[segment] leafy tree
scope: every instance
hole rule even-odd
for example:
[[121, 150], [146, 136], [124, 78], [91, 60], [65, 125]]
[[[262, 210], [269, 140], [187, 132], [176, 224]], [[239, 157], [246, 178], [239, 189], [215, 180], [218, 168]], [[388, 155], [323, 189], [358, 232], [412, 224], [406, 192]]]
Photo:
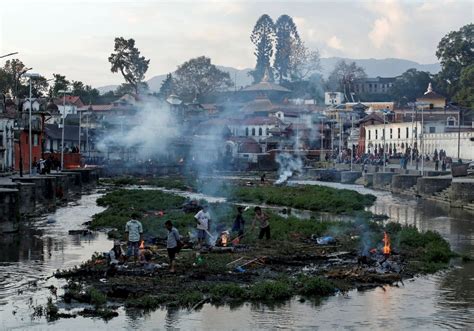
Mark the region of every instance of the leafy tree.
[[[122, 95], [134, 93], [136, 92], [135, 88], [136, 87], [131, 84], [127, 83], [122, 83], [124, 84], [121, 84], [115, 89], [114, 94], [118, 96], [122, 96]], [[140, 85], [141, 86], [140, 91], [144, 91], [148, 90], [148, 84], [145, 82], [141, 82]]]
[[147, 60], [144, 56], [140, 56], [140, 51], [135, 46], [135, 39], [129, 39], [127, 40], [121, 37], [115, 39], [114, 53], [111, 54], [108, 59], [111, 64], [111, 71], [114, 73], [120, 71], [126, 82], [132, 86], [136, 95], [144, 87], [143, 82], [145, 74], [148, 69], [150, 60]]
[[304, 42], [300, 41], [294, 41], [292, 44], [292, 50], [290, 55], [290, 59], [289, 74], [292, 81], [299, 81], [303, 80], [312, 75], [320, 71], [321, 67], [320, 62], [320, 56], [318, 50], [311, 50], [305, 46]]
[[174, 86], [174, 82], [173, 77], [171, 73], [168, 73], [164, 81], [162, 82], [159, 93], [160, 93], [161, 96], [165, 98], [172, 94], [173, 92]]
[[365, 78], [366, 76], [364, 69], [361, 67], [357, 66], [355, 62], [348, 63], [344, 60], [340, 60], [330, 74], [328, 78], [327, 84], [329, 89], [335, 91], [339, 90], [344, 92], [345, 98], [349, 100], [348, 95], [349, 93], [354, 92], [354, 87], [357, 80]]
[[12, 59], [6, 61], [3, 69], [6, 76], [5, 78], [5, 91], [11, 91], [15, 97], [24, 97], [22, 92], [20, 96], [20, 91], [24, 90], [21, 86], [25, 84], [26, 80], [22, 75], [26, 74], [27, 68], [21, 60], [17, 59]]
[[95, 103], [95, 101], [99, 98], [100, 94], [100, 93], [97, 89], [93, 88], [89, 85], [85, 85], [83, 82], [79, 81], [72, 81], [71, 85], [72, 89], [72, 95], [79, 96], [83, 102], [88, 103]]
[[471, 23], [462, 27], [460, 30], [451, 32], [442, 38], [438, 45], [436, 56], [440, 61], [442, 68], [441, 72], [437, 76], [437, 85], [448, 97], [452, 97], [459, 89], [461, 71], [466, 67], [474, 63], [474, 24]]
[[455, 94], [454, 99], [459, 105], [463, 107], [470, 108], [472, 114], [472, 110], [474, 110], [474, 64], [470, 64], [461, 71], [460, 82], [461, 89]]
[[404, 105], [408, 102], [412, 102], [416, 100], [416, 98], [422, 96], [431, 80], [432, 80], [432, 75], [428, 72], [423, 71], [419, 71], [415, 69], [408, 69], [408, 70], [401, 75], [402, 76], [397, 77], [393, 85], [390, 90], [390, 93], [393, 99], [399, 103], [399, 105]]
[[50, 93], [49, 91], [51, 97], [55, 97], [60, 95], [59, 91], [62, 90], [68, 90], [70, 86], [70, 81], [66, 79], [67, 78], [63, 75], [59, 74], [53, 74], [54, 83], [50, 89]]
[[273, 54], [273, 46], [275, 39], [275, 28], [273, 20], [266, 14], [263, 14], [258, 20], [255, 25], [250, 38], [255, 47], [254, 55], [256, 56], [256, 65], [254, 70], [249, 73], [253, 78], [254, 83], [257, 83], [261, 81], [267, 69], [271, 76], [270, 60]]
[[275, 24], [275, 29], [276, 39], [274, 67], [277, 73], [280, 84], [281, 84], [283, 80], [289, 78], [290, 72], [292, 52], [295, 51], [301, 42], [296, 26], [291, 17], [287, 15], [281, 15], [277, 20]]
[[220, 71], [215, 65], [211, 64], [211, 59], [204, 56], [202, 56], [188, 61], [179, 66], [175, 73], [174, 85], [179, 96], [184, 100], [192, 100], [196, 97], [200, 99], [214, 92], [222, 90], [233, 86], [233, 83], [228, 72]]

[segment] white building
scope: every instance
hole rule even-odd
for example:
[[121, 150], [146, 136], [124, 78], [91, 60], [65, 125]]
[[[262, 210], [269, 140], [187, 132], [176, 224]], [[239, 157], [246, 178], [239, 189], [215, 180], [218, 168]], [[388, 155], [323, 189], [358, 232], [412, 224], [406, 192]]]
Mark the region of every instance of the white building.
[[[420, 134], [422, 130], [421, 122], [417, 121], [416, 122], [386, 123], [385, 128], [386, 135], [385, 140], [386, 151], [394, 153], [404, 153], [407, 147], [413, 148], [418, 146], [418, 151], [424, 155], [433, 155], [435, 149], [439, 152], [442, 148], [448, 157], [457, 158], [458, 142], [457, 121], [449, 121], [446, 123], [442, 121], [434, 122], [429, 122], [424, 124], [424, 137]], [[383, 147], [384, 139], [384, 124], [370, 125], [365, 127], [365, 153], [373, 153]], [[466, 131], [465, 127], [459, 135], [460, 147], [460, 157], [465, 160], [470, 160], [474, 159], [474, 129]]]
[[342, 104], [344, 101], [344, 94], [341, 92], [325, 92], [325, 105], [330, 106], [334, 106]]
[[282, 121], [277, 117], [254, 117], [232, 122], [232, 123], [227, 124], [233, 136], [240, 136], [251, 137], [257, 140], [260, 140], [269, 136], [271, 136], [270, 130], [276, 127], [279, 127], [284, 125]]
[[14, 166], [14, 119], [8, 118], [0, 118], [0, 172], [6, 171]]

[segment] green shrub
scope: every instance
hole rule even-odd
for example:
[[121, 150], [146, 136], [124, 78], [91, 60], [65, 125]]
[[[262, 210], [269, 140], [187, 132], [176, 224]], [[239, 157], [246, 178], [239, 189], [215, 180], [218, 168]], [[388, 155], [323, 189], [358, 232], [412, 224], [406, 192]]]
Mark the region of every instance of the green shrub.
[[88, 291], [88, 295], [90, 295], [90, 303], [95, 305], [97, 307], [104, 305], [107, 301], [107, 296], [100, 291], [92, 287]]
[[276, 281], [268, 280], [256, 283], [250, 287], [249, 292], [249, 296], [251, 300], [269, 301], [278, 300], [289, 299], [292, 295], [292, 287], [288, 282], [280, 280]]
[[308, 295], [327, 296], [335, 293], [336, 289], [334, 284], [328, 280], [320, 277], [314, 276], [315, 277], [308, 276], [304, 276], [299, 279], [300, 284], [299, 293], [304, 295]]

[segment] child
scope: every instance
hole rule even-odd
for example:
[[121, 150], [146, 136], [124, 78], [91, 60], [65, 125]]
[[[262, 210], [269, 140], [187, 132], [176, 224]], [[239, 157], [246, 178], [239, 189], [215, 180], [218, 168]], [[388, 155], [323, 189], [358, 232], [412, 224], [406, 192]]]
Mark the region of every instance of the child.
[[258, 238], [262, 240], [265, 235], [267, 240], [271, 239], [270, 231], [269, 216], [263, 213], [260, 207], [258, 206], [254, 208], [255, 214], [255, 216], [252, 224], [252, 228], [254, 228], [257, 221], [259, 224], [260, 230]]

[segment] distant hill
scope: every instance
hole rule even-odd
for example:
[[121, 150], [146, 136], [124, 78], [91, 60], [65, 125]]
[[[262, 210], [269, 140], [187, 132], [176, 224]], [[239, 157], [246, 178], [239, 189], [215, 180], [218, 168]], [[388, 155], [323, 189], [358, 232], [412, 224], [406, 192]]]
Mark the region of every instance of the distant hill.
[[[407, 70], [413, 68], [422, 71], [427, 71], [433, 74], [439, 72], [441, 68], [439, 63], [427, 64], [420, 64], [416, 62], [408, 60], [392, 58], [382, 59], [355, 59], [335, 57], [321, 58], [321, 72], [326, 78], [333, 69], [338, 61], [343, 60], [350, 62], [354, 61], [358, 65], [364, 68], [368, 77], [392, 77], [400, 75]], [[237, 69], [232, 67], [220, 66], [216, 66], [221, 70], [229, 72], [231, 79], [235, 81], [237, 89], [243, 86], [246, 86], [252, 83], [252, 79], [248, 74], [251, 68], [241, 69]], [[151, 77], [147, 82], [151, 91], [156, 92], [160, 89], [162, 82], [166, 78], [166, 74]], [[117, 89], [118, 85], [106, 85], [97, 89], [102, 93]]]

